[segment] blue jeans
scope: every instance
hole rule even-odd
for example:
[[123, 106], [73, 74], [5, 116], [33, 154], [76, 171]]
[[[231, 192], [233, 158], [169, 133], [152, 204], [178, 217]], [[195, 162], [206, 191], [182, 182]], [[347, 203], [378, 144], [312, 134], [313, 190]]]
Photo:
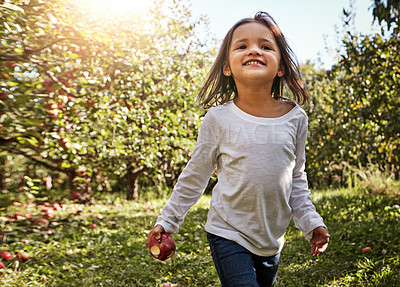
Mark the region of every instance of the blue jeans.
[[207, 233], [207, 238], [209, 242], [212, 256], [222, 287], [235, 287], [244, 286], [242, 287], [274, 286], [278, 270], [280, 253], [270, 257], [259, 256], [252, 253], [237, 243], [215, 235]]

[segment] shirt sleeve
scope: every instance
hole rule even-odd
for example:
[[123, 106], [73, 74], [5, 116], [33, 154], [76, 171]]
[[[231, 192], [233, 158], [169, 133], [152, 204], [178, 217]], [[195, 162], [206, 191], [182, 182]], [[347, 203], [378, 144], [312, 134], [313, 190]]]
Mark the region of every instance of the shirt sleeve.
[[167, 233], [177, 233], [181, 224], [182, 224], [186, 215], [190, 208], [197, 202], [204, 192], [217, 160], [218, 141], [217, 138], [218, 132], [216, 123], [213, 116], [209, 111], [206, 115], [201, 126], [195, 148], [189, 161], [180, 175], [170, 198], [167, 202], [161, 214], [158, 218], [156, 224], [161, 224]]
[[305, 164], [306, 160], [305, 153], [305, 148], [307, 136], [308, 123], [306, 119], [297, 136], [296, 151], [296, 160], [293, 172], [292, 187], [291, 197], [290, 195], [289, 203], [292, 209], [292, 214], [295, 226], [303, 232], [307, 240], [311, 240], [312, 236], [312, 231], [316, 228], [320, 226], [326, 227], [321, 216], [318, 214], [310, 196], [311, 193], [308, 187], [307, 175], [305, 171]]

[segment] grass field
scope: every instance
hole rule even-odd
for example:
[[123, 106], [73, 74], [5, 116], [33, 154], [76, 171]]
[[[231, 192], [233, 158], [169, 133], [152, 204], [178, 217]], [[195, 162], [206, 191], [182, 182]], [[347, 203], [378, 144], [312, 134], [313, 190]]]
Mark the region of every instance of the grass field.
[[[203, 227], [206, 219], [209, 197], [205, 196], [192, 208], [178, 234], [173, 235], [178, 247], [171, 263], [160, 262], [151, 257], [145, 244], [146, 237], [162, 208], [165, 200], [157, 200], [137, 202], [127, 202], [119, 199], [114, 196], [89, 206], [75, 205], [71, 202], [65, 202], [64, 210], [55, 211], [48, 227], [37, 227], [32, 220], [42, 214], [41, 208], [36, 205], [20, 206], [13, 206], [0, 214], [0, 225], [3, 236], [0, 242], [0, 250], [10, 251], [14, 258], [5, 262], [5, 268], [0, 270], [0, 286], [157, 286], [164, 282], [169, 282], [177, 286], [220, 286], [212, 261]], [[311, 257], [309, 243], [305, 241], [301, 232], [294, 228], [293, 223], [289, 227], [286, 238], [286, 244], [282, 253], [279, 273], [276, 286], [400, 286], [400, 229], [399, 224], [400, 214], [400, 197], [385, 195], [369, 195], [364, 192], [350, 189], [314, 192], [313, 196], [317, 209], [324, 218], [331, 234], [331, 242], [326, 253], [317, 257]], [[30, 254], [31, 258], [24, 263], [15, 259], [15, 254], [23, 250]], [[16, 212], [34, 215], [30, 220], [20, 216], [18, 220], [7, 218]], [[362, 253], [364, 247], [370, 247], [372, 252]], [[93, 229], [92, 222], [98, 226]]]

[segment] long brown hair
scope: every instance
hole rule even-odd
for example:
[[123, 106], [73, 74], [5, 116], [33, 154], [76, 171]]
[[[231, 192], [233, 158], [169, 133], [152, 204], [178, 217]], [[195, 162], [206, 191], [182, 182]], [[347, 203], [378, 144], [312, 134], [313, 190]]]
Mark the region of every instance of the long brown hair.
[[278, 100], [286, 100], [282, 93], [286, 84], [293, 94], [293, 99], [301, 105], [308, 103], [308, 93], [302, 80], [296, 58], [280, 29], [275, 21], [268, 13], [259, 11], [253, 18], [246, 18], [239, 21], [229, 30], [222, 43], [216, 59], [207, 77], [203, 86], [198, 95], [198, 99], [200, 106], [207, 109], [215, 105], [219, 105], [238, 97], [236, 85], [232, 76], [225, 76], [223, 73], [223, 66], [227, 61], [234, 31], [241, 25], [249, 23], [260, 23], [266, 26], [272, 33], [278, 45], [281, 55], [281, 64], [284, 68], [284, 76], [275, 78], [272, 87], [272, 96]]

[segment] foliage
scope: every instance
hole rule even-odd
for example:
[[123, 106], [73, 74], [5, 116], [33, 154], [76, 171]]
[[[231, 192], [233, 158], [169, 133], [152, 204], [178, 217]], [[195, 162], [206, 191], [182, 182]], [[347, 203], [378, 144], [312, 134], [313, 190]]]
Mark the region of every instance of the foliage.
[[308, 168], [310, 180], [315, 186], [319, 185], [346, 184], [347, 177], [346, 172], [347, 166], [364, 168], [371, 164], [376, 166], [393, 174], [398, 178], [400, 163], [399, 147], [400, 143], [400, 106], [398, 94], [400, 87], [400, 37], [395, 35], [388, 38], [380, 34], [370, 35], [363, 35], [351, 32], [347, 30], [342, 43], [343, 51], [340, 56], [339, 62], [327, 71], [311, 71], [311, 67], [302, 68], [309, 71], [309, 87], [312, 103], [309, 110], [310, 120], [310, 134], [308, 144]]
[[378, 21], [380, 25], [382, 21], [386, 22], [387, 26], [387, 31], [388, 29], [389, 31], [393, 24], [394, 28], [393, 30], [397, 35], [400, 31], [400, 20], [399, 15], [400, 5], [400, 1], [398, 0], [388, 0], [384, 1], [380, 0], [374, 0], [373, 10], [373, 14], [374, 20], [378, 20]]
[[[99, 190], [106, 189], [112, 181], [117, 181], [120, 189], [127, 190], [127, 195], [131, 200], [138, 197], [138, 179], [145, 173], [152, 183], [159, 182], [169, 187], [175, 179], [193, 146], [199, 122], [200, 111], [196, 109], [194, 99], [212, 54], [212, 43], [200, 37], [207, 21], [203, 18], [194, 19], [185, 1], [156, 1], [148, 15], [94, 15], [85, 10], [85, 1], [65, 1], [20, 0], [4, 2], [0, 7], [3, 21], [0, 25], [1, 41], [0, 59], [2, 66], [0, 77], [1, 96], [0, 101], [0, 157], [9, 162], [15, 160], [15, 155], [23, 155], [29, 162], [66, 175], [70, 190], [79, 190], [90, 195], [95, 187]], [[6, 189], [3, 177], [1, 189]]]
[[[24, 205], [13, 205], [9, 212], [10, 218], [0, 214], [0, 224], [2, 232], [0, 250], [9, 250], [14, 256], [17, 251], [24, 250], [32, 256], [27, 262], [22, 263], [14, 259], [5, 262], [6, 268], [0, 271], [0, 286], [157, 286], [163, 282], [168, 282], [182, 286], [219, 286], [217, 275], [213, 265], [204, 229], [210, 197], [205, 196], [190, 210], [178, 234], [173, 235], [177, 245], [177, 250], [170, 265], [152, 258], [145, 245], [145, 240], [166, 200], [157, 200], [134, 202], [125, 201], [115, 195], [103, 195], [101, 200], [94, 206], [87, 206], [64, 200], [65, 208], [55, 211], [48, 227], [35, 225], [33, 219], [42, 218], [42, 209], [55, 206], [44, 202], [40, 206], [28, 203]], [[287, 232], [285, 246], [282, 253], [276, 286], [398, 286], [399, 282], [400, 263], [399, 259], [400, 247], [398, 240], [398, 226], [400, 218], [400, 199], [385, 195], [377, 196], [369, 194], [359, 189], [345, 189], [341, 190], [320, 191], [313, 194], [315, 204], [329, 227], [331, 241], [327, 252], [317, 257], [310, 256], [310, 245], [292, 223]], [[15, 212], [33, 215], [31, 219], [20, 217], [13, 219]], [[361, 250], [367, 246], [373, 250], [364, 254]], [[90, 228], [92, 223], [96, 223], [97, 228]], [[105, 217], [100, 219], [99, 214]]]

